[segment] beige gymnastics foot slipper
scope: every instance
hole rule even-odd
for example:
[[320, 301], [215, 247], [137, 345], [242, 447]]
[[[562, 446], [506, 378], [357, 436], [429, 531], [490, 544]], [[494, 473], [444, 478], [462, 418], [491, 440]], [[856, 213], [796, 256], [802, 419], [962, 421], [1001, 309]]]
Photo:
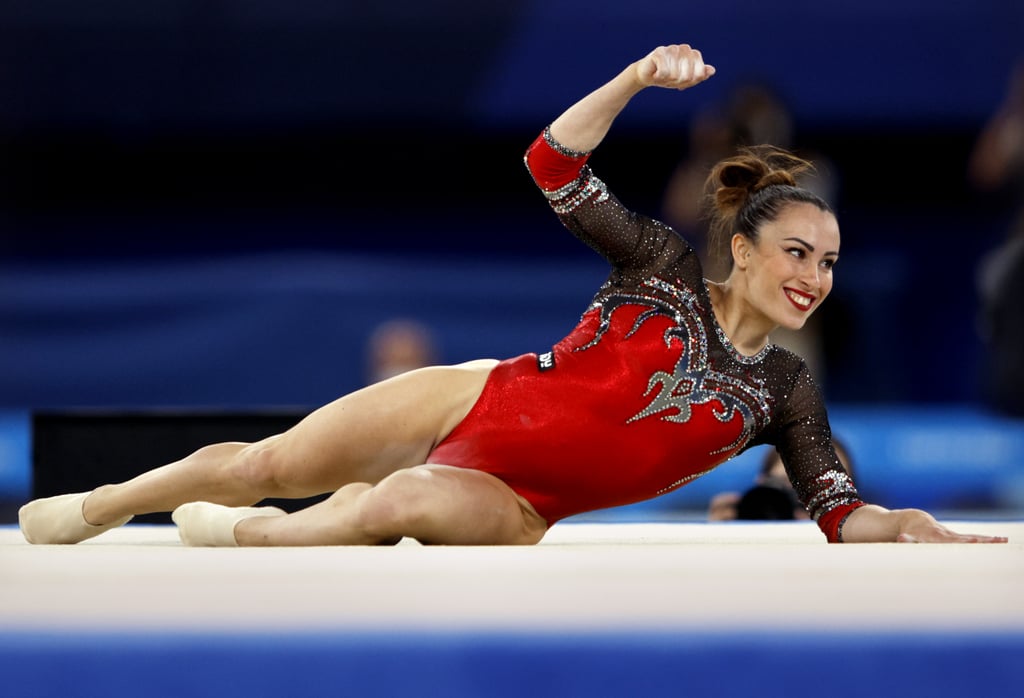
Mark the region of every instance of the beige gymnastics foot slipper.
[[229, 507], [207, 502], [192, 502], [179, 506], [172, 514], [172, 519], [178, 527], [180, 539], [184, 545], [202, 547], [238, 547], [234, 534], [234, 527], [242, 520], [253, 517], [282, 516], [287, 513], [276, 507]]
[[19, 522], [22, 533], [28, 542], [34, 544], [71, 544], [80, 542], [127, 523], [133, 516], [128, 516], [106, 524], [94, 525], [87, 522], [82, 512], [83, 504], [91, 492], [68, 494], [34, 500], [19, 509]]

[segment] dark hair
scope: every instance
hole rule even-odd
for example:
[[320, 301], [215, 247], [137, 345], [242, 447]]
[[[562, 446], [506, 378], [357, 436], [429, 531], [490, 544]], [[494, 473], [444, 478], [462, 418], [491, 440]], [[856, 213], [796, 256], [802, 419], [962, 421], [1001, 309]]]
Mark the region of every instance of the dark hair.
[[731, 269], [730, 240], [738, 232], [756, 244], [760, 227], [776, 219], [784, 208], [793, 203], [809, 203], [830, 214], [833, 210], [824, 199], [807, 189], [797, 186], [797, 175], [813, 169], [813, 164], [783, 149], [767, 145], [742, 147], [735, 156], [724, 160], [715, 165], [705, 183], [705, 204], [710, 220], [709, 247], [713, 254], [725, 255]]

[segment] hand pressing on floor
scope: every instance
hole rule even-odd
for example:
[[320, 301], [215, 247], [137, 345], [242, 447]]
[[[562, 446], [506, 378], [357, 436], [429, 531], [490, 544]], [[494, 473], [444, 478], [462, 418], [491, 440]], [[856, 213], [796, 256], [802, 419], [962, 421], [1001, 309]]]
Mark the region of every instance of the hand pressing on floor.
[[936, 543], [1008, 543], [1007, 537], [957, 533], [940, 524], [933, 516], [924, 511], [916, 509], [890, 510], [876, 505], [865, 505], [853, 511], [841, 526], [841, 540], [846, 543], [865, 542]]

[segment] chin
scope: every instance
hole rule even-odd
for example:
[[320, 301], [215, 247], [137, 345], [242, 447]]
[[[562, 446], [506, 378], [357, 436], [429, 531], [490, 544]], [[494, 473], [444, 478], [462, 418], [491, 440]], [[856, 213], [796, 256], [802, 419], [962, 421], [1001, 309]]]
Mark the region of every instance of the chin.
[[803, 328], [809, 318], [812, 311], [807, 311], [809, 312], [796, 316], [787, 313], [778, 323], [779, 326], [786, 329], [796, 331]]

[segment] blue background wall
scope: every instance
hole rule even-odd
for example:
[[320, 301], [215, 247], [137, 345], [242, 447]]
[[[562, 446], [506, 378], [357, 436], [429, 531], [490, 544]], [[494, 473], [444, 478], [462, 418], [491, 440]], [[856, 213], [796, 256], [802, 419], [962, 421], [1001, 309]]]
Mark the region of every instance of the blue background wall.
[[821, 311], [832, 340], [824, 383], [829, 401], [840, 404], [978, 405], [984, 350], [977, 332], [976, 264], [1004, 235], [1014, 203], [1005, 193], [980, 193], [966, 181], [967, 157], [983, 124], [1002, 99], [1015, 61], [1024, 53], [1024, 5], [1010, 0], [932, 3], [921, 0], [864, 0], [855, 4], [733, 1], [713, 3], [539, 1], [490, 4], [464, 1], [367, 3], [187, 0], [8, 3], [0, 10], [0, 407], [21, 410], [97, 407], [314, 406], [364, 383], [364, 344], [376, 321], [395, 316], [419, 317], [437, 329], [445, 362], [544, 349], [571, 327], [605, 273], [600, 260], [560, 228], [521, 166], [522, 149], [560, 110], [660, 42], [691, 41], [720, 69], [716, 79], [685, 95], [645, 92], [628, 108], [593, 165], [630, 206], [657, 215], [665, 179], [687, 149], [687, 126], [698, 108], [721, 99], [738, 83], [755, 78], [778, 89], [793, 111], [798, 143], [829, 153], [841, 175], [839, 213], [845, 239], [833, 299]]

